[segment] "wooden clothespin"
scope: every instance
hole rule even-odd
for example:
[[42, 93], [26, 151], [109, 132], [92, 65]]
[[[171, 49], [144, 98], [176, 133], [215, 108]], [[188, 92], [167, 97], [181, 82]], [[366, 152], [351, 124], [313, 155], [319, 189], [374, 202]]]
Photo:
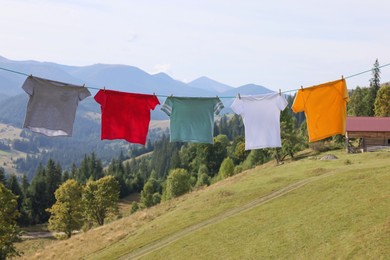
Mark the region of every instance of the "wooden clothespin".
[[304, 90], [302, 84], [301, 87], [302, 92]]
[[240, 93], [238, 93], [238, 98], [241, 99]]
[[341, 75], [341, 79], [344, 79], [343, 75]]

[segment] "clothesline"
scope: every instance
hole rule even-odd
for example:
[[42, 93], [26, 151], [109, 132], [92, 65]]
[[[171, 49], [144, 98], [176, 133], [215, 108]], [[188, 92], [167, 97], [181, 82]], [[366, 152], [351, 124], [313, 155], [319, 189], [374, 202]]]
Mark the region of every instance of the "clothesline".
[[[364, 74], [372, 71], [372, 69], [368, 70], [367, 70], [354, 74], [350, 75], [346, 77], [341, 76], [343, 77], [342, 78], [346, 79], [358, 76], [362, 74]], [[299, 90], [300, 89], [292, 89], [294, 90], [284, 91], [280, 93], [284, 93], [295, 92]], [[385, 66], [390, 66], [390, 63], [384, 65], [382, 65], [377, 68], [387, 67]]]
[[[0, 69], [5, 71], [21, 75], [27, 76], [28, 77], [33, 75], [31, 74], [27, 74], [23, 72], [18, 71], [9, 69], [8, 68], [0, 67]], [[361, 72], [344, 77], [342, 76], [345, 80], [346, 79], [361, 75], [372, 71], [372, 69], [370, 69]], [[300, 89], [296, 89], [285, 91], [281, 91], [279, 88], [279, 93], [283, 93], [295, 92], [299, 90]], [[218, 96], [218, 98], [228, 99], [235, 98], [237, 97], [235, 96]], [[99, 88], [90, 86], [85, 86], [85, 83], [84, 85], [85, 87], [89, 89], [99, 90], [103, 88]], [[382, 68], [388, 66], [390, 66], [390, 63], [388, 63], [378, 67], [378, 68]], [[166, 95], [154, 94], [158, 97], [168, 97], [170, 96]], [[304, 89], [302, 86], [301, 89]]]
[[[39, 133], [47, 136], [72, 136], [73, 126], [75, 119], [78, 103], [92, 94], [87, 88], [37, 77], [29, 76], [21, 87], [29, 96], [23, 128], [28, 128], [33, 132]], [[155, 109], [161, 103], [156, 95], [151, 95], [113, 91], [107, 91], [100, 89], [94, 97], [95, 101], [101, 106], [101, 140], [123, 139], [131, 143], [145, 145], [150, 123], [150, 111]], [[298, 92], [291, 108], [294, 113], [305, 111], [308, 133], [310, 142], [318, 141], [331, 136], [345, 133], [346, 109], [348, 98], [348, 92], [345, 79], [341, 79], [312, 87]], [[170, 117], [170, 142], [214, 143], [214, 115], [218, 115], [224, 106], [219, 98], [199, 98], [177, 97], [169, 96], [160, 109]], [[280, 114], [288, 105], [285, 95], [273, 94], [264, 99], [254, 96], [236, 97], [231, 107], [235, 114], [242, 115], [245, 131], [245, 150], [282, 147], [281, 139]], [[265, 110], [270, 113], [258, 113]], [[249, 106], [243, 104], [250, 101]]]

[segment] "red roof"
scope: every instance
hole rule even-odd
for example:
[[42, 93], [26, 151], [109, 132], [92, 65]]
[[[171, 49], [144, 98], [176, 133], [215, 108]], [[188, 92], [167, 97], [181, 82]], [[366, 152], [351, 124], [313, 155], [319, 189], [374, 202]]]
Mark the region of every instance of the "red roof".
[[346, 131], [349, 132], [363, 131], [372, 132], [390, 132], [390, 117], [347, 117], [346, 124]]

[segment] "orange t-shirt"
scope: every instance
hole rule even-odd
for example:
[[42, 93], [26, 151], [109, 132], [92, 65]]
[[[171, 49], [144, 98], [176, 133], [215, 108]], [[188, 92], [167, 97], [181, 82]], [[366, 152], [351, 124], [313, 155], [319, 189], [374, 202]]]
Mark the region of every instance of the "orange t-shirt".
[[299, 90], [295, 98], [291, 109], [296, 113], [304, 111], [306, 117], [309, 140], [311, 142], [317, 141], [337, 134], [345, 134], [346, 118], [346, 105], [349, 99], [345, 79], [334, 81]]

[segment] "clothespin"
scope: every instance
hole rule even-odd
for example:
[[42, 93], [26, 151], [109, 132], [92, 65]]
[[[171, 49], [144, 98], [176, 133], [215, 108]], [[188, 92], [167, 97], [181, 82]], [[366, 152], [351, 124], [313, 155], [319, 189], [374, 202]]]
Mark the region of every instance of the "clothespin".
[[155, 92], [153, 92], [154, 97], [155, 96]]
[[241, 99], [240, 93], [238, 93], [238, 98]]
[[279, 94], [281, 97], [281, 89], [279, 89]]
[[343, 75], [341, 75], [341, 78], [344, 79]]
[[173, 97], [173, 95], [172, 93], [170, 97]]
[[85, 83], [84, 82], [83, 87], [85, 87]]
[[303, 92], [303, 86], [301, 84], [301, 89]]
[[104, 87], [104, 92], [106, 89], [104, 85]]

